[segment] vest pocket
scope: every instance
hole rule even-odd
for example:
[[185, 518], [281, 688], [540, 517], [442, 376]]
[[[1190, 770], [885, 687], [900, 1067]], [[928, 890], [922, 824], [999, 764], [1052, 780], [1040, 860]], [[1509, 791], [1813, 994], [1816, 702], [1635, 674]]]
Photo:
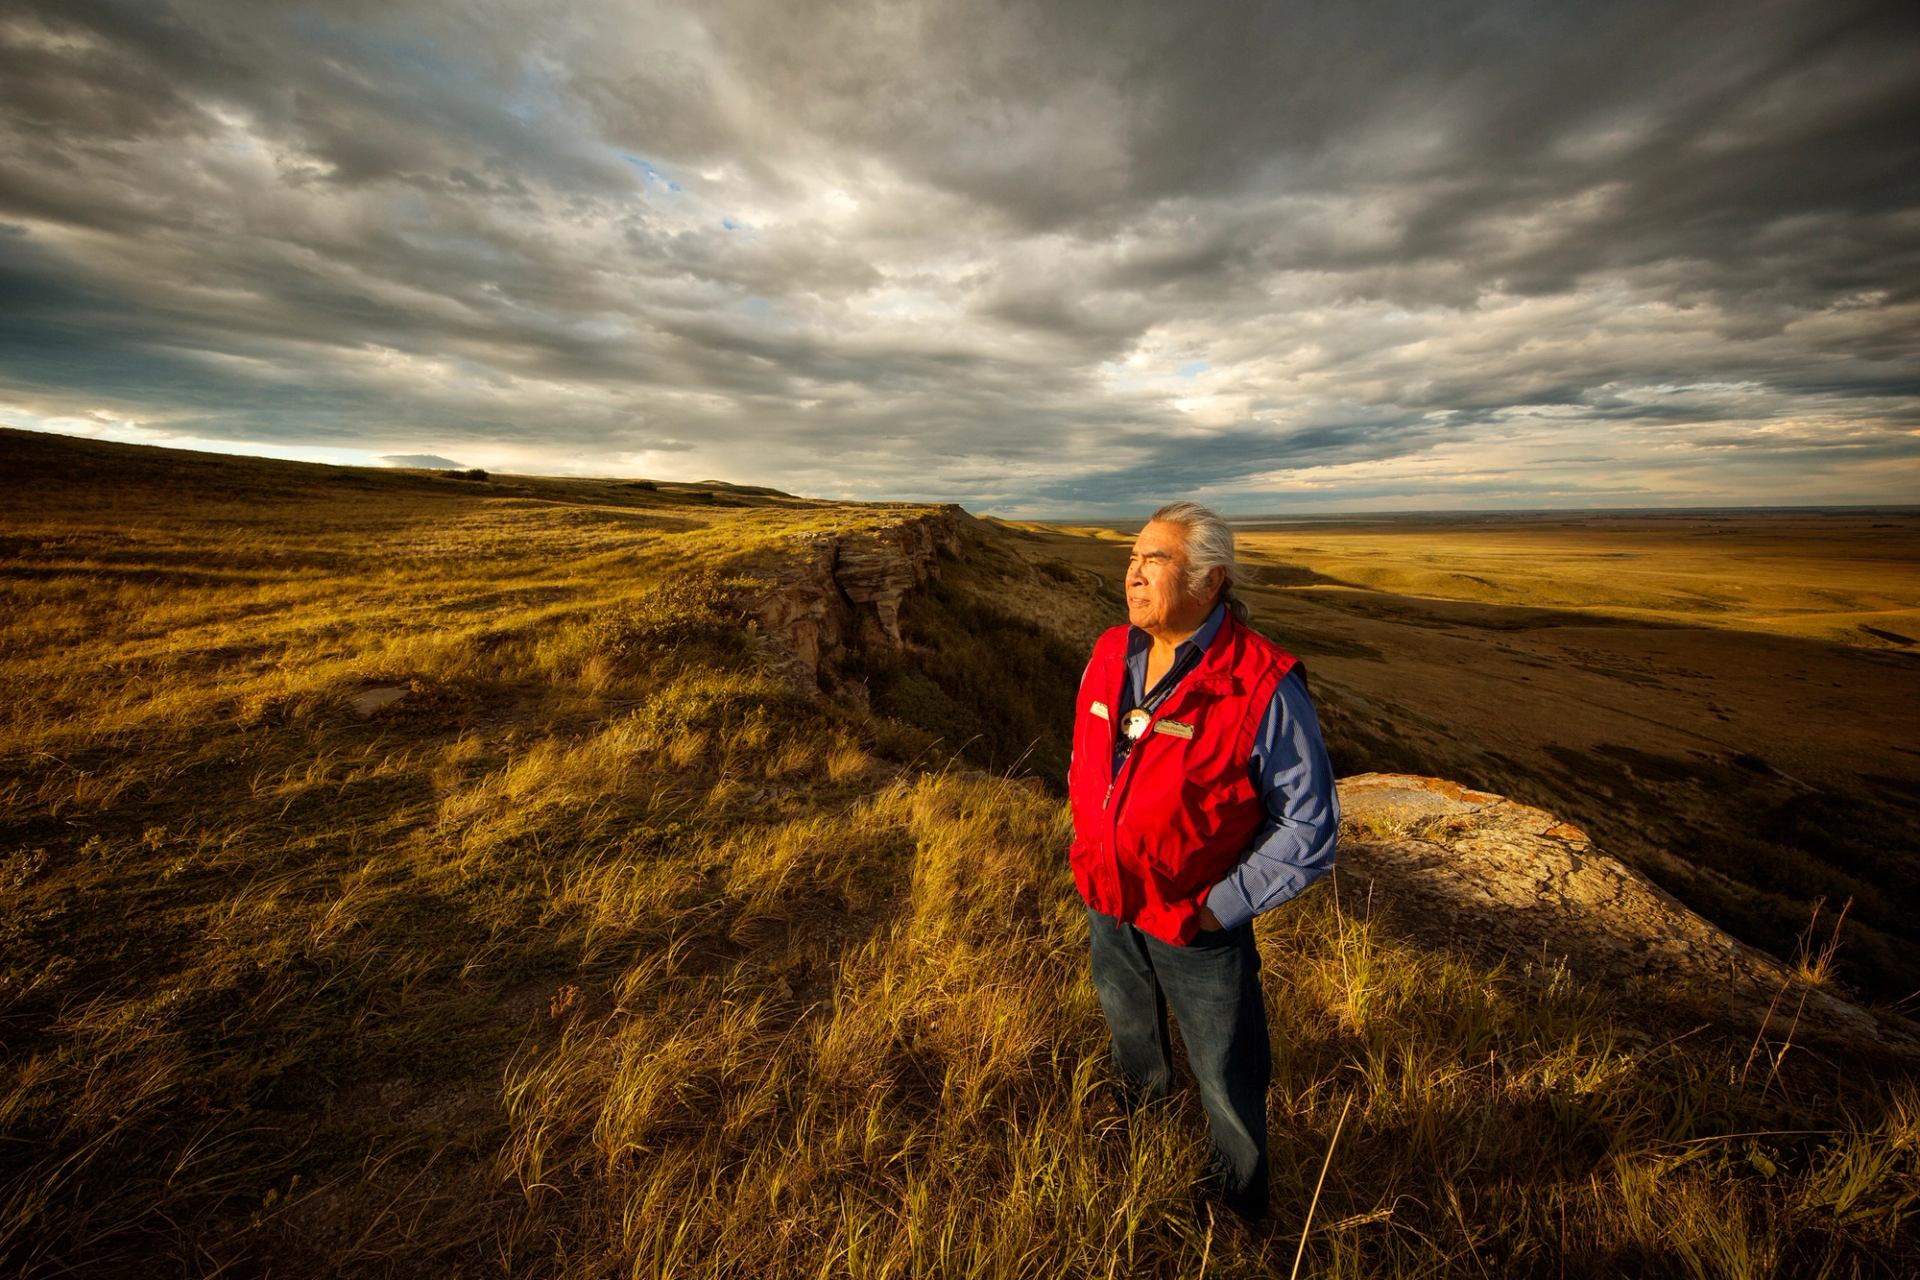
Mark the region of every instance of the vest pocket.
[[1128, 823], [1136, 831], [1143, 855], [1171, 897], [1186, 897], [1216, 882], [1244, 851], [1245, 842], [1258, 827], [1259, 796], [1244, 772], [1236, 771], [1223, 783], [1210, 784], [1185, 777], [1171, 793], [1146, 806], [1129, 806]]

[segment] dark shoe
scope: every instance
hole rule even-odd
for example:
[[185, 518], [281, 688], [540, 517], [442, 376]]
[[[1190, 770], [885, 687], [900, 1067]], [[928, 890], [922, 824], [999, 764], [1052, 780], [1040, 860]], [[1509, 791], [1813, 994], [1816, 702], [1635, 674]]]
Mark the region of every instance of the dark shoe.
[[1223, 1172], [1214, 1168], [1202, 1180], [1198, 1187], [1206, 1200], [1228, 1209], [1237, 1220], [1250, 1226], [1265, 1221], [1269, 1211], [1269, 1199], [1267, 1179], [1262, 1176], [1238, 1190], [1231, 1188]]
[[1267, 1187], [1263, 1184], [1256, 1187], [1250, 1187], [1238, 1192], [1222, 1191], [1218, 1198], [1239, 1220], [1251, 1226], [1264, 1221], [1269, 1211]]

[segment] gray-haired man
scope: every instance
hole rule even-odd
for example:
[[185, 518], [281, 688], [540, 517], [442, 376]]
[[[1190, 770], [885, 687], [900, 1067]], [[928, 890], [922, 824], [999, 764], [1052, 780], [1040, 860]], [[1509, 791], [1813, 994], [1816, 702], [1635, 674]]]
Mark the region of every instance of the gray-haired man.
[[1332, 866], [1338, 821], [1333, 775], [1298, 660], [1247, 626], [1245, 605], [1232, 594], [1236, 568], [1231, 530], [1217, 514], [1194, 503], [1174, 503], [1158, 510], [1136, 538], [1125, 582], [1130, 625], [1112, 628], [1097, 642], [1078, 693], [1069, 791], [1076, 830], [1071, 857], [1077, 887], [1088, 905], [1092, 975], [1111, 1033], [1115, 1068], [1140, 1095], [1159, 1096], [1172, 1083], [1166, 1010], [1177, 1018], [1210, 1124], [1216, 1181], [1229, 1208], [1252, 1220], [1267, 1207], [1266, 1095], [1271, 1056], [1252, 917], [1297, 895]]

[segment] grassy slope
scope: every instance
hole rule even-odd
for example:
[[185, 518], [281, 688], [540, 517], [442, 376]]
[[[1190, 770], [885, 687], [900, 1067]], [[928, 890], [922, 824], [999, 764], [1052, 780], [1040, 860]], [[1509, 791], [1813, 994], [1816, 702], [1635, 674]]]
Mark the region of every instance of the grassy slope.
[[[1201, 1155], [1194, 1103], [1123, 1117], [1103, 1095], [1098, 1014], [1083, 977], [1060, 803], [1038, 781], [975, 771], [942, 754], [974, 715], [967, 754], [1005, 765], [1051, 683], [979, 669], [1056, 668], [1100, 611], [1070, 571], [1027, 569], [1031, 547], [1001, 534], [908, 611], [911, 661], [872, 659], [879, 717], [804, 699], [778, 683], [728, 604], [794, 534], [880, 522], [892, 513], [687, 487], [520, 480], [498, 484], [172, 455], [4, 434], [4, 681], [18, 693], [0, 711], [0, 1259], [29, 1274], [516, 1274], [1239, 1274], [1287, 1270], [1323, 1154], [1346, 1118], [1305, 1252], [1314, 1274], [1894, 1273], [1912, 1257], [1920, 1108], [1905, 1084], [1854, 1079], [1774, 1045], [1645, 1044], [1568, 971], [1480, 971], [1405, 945], [1320, 890], [1262, 923], [1277, 1044], [1274, 1224], [1260, 1234], [1212, 1224], [1188, 1192]], [[409, 686], [402, 702], [363, 720], [346, 700], [368, 684]], [[994, 654], [951, 641], [990, 607]]]

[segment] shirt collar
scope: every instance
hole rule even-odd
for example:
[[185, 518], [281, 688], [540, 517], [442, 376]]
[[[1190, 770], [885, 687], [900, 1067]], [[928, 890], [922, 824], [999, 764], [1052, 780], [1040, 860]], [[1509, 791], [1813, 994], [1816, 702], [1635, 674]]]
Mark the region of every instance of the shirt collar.
[[[1191, 648], [1203, 652], [1208, 648], [1222, 626], [1227, 612], [1225, 600], [1217, 603], [1202, 626], [1176, 648], [1175, 662], [1186, 656]], [[1139, 627], [1129, 627], [1127, 655], [1130, 660], [1146, 651], [1151, 642], [1151, 637]]]

